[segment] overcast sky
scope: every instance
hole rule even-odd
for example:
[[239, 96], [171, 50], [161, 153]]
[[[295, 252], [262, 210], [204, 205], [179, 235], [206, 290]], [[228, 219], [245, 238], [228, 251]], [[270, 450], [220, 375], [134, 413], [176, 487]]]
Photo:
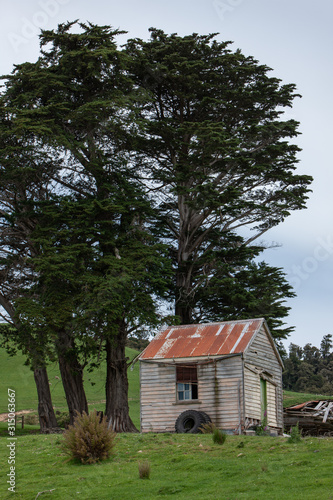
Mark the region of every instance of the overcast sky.
[[1, 15], [1, 39], [0, 74], [10, 73], [14, 64], [37, 59], [39, 50], [38, 35], [40, 28], [53, 29], [60, 23], [77, 19], [115, 27], [128, 31], [127, 37], [149, 38], [148, 27], [160, 28], [169, 33], [187, 34], [195, 32], [200, 34], [219, 33], [218, 40], [232, 40], [234, 49], [240, 48], [245, 55], [251, 55], [273, 69], [272, 75], [282, 79], [283, 83], [295, 83], [303, 99], [297, 99], [288, 116], [300, 121], [302, 135], [296, 140], [302, 151], [298, 168], [300, 174], [311, 174], [315, 178], [312, 187], [313, 191], [307, 203], [308, 209], [293, 214], [281, 225], [267, 233], [265, 239], [267, 243], [278, 243], [278, 247], [267, 250], [262, 256], [268, 263], [284, 269], [298, 296], [290, 301], [291, 311], [287, 323], [295, 326], [295, 331], [284, 344], [288, 347], [291, 342], [304, 346], [307, 342], [319, 347], [323, 335], [333, 332], [332, 290], [333, 266], [333, 232], [332, 221], [333, 207], [332, 186], [333, 182], [332, 153], [333, 132], [332, 121], [333, 113], [332, 96], [333, 0], [152, 0], [92, 0], [12, 0], [3, 4]]

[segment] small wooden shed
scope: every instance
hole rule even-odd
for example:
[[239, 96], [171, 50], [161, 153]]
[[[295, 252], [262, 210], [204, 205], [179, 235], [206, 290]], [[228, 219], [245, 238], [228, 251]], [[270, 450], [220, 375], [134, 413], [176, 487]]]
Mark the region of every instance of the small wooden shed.
[[283, 364], [265, 320], [264, 318], [195, 325], [172, 326], [162, 331], [153, 339], [140, 356], [140, 380], [141, 432], [175, 432], [175, 421], [182, 415], [193, 413], [208, 416], [216, 426], [230, 433], [244, 433], [255, 426], [263, 424], [267, 425], [272, 433], [279, 433], [283, 432], [282, 375]]

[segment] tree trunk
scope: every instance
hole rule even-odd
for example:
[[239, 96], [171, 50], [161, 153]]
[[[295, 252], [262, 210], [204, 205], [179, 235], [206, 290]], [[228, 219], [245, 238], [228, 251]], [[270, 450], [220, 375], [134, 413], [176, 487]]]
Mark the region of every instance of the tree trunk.
[[[192, 302], [193, 286], [193, 267], [194, 263], [193, 244], [193, 235], [191, 236], [196, 225], [193, 219], [194, 213], [188, 205], [188, 201], [184, 195], [178, 195], [179, 224], [178, 246], [177, 253], [176, 286], [175, 309], [175, 315], [178, 316], [182, 325], [192, 323], [192, 312], [193, 306]], [[183, 187], [186, 188], [186, 182]]]
[[105, 413], [109, 423], [109, 427], [116, 432], [138, 432], [129, 415], [128, 396], [127, 360], [125, 355], [126, 329], [124, 322], [120, 322], [117, 337], [106, 341], [106, 356], [107, 364], [106, 387], [106, 409]]
[[79, 362], [75, 350], [74, 340], [64, 331], [58, 332], [57, 347], [60, 372], [69, 412], [70, 420], [70, 424], [72, 425], [77, 412], [81, 414], [84, 412], [88, 413], [88, 406], [83, 383], [83, 369]]
[[58, 427], [53, 407], [52, 402], [49, 384], [46, 367], [39, 368], [34, 368], [34, 377], [37, 389], [38, 399], [38, 413], [39, 417], [40, 429], [41, 433], [45, 433], [50, 430]]
[[180, 304], [176, 301], [175, 311], [175, 315], [179, 317], [181, 326], [182, 325], [187, 325], [192, 323], [192, 316], [191, 311], [192, 311], [191, 307], [187, 306], [184, 304]]
[[176, 288], [175, 311], [175, 315], [179, 317], [181, 325], [192, 324], [192, 307], [190, 303], [191, 287], [189, 280], [186, 279], [186, 263], [184, 263], [176, 270]]

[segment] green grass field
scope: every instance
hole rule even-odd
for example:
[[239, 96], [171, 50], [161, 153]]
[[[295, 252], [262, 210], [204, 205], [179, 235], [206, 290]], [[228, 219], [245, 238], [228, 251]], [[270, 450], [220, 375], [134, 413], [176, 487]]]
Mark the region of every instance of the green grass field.
[[[333, 499], [333, 439], [308, 437], [297, 444], [290, 444], [284, 437], [272, 437], [228, 436], [224, 446], [214, 444], [210, 435], [164, 434], [118, 434], [113, 455], [106, 461], [99, 464], [85, 465], [70, 460], [62, 453], [60, 446], [62, 435], [39, 435], [37, 426], [28, 426], [23, 430], [17, 429], [15, 450], [16, 484], [15, 498], [27, 500], [46, 499], [128, 500], [173, 498], [179, 500], [205, 499], [224, 500], [275, 500], [300, 498], [322, 500]], [[0, 412], [7, 412], [7, 387], [16, 389], [17, 410], [29, 409], [37, 411], [37, 398], [32, 372], [23, 363], [24, 359], [21, 355], [11, 359], [4, 351], [0, 349], [0, 381], [1, 401]], [[0, 461], [2, 465], [0, 479], [0, 500], [13, 499], [13, 493], [8, 491], [9, 456], [7, 422], [0, 423]], [[104, 366], [86, 378], [85, 384], [90, 407], [100, 409], [104, 408]], [[133, 371], [129, 371], [130, 412], [134, 423], [139, 427], [139, 369], [137, 363]], [[49, 370], [53, 402], [57, 409], [66, 410], [66, 404], [57, 368], [54, 364]], [[285, 392], [285, 406], [319, 397], [311, 394], [301, 394]], [[151, 470], [150, 479], [139, 479], [138, 463], [148, 460]], [[136, 355], [136, 351], [128, 350], [128, 357]]]
[[[286, 438], [229, 436], [223, 446], [213, 444], [211, 435], [165, 434], [123, 434], [118, 436], [113, 456], [106, 461], [96, 465], [84, 465], [68, 460], [59, 447], [62, 437], [58, 435], [29, 435], [18, 437], [16, 455], [16, 489], [15, 498], [33, 500], [43, 491], [42, 499], [120, 500], [172, 498], [182, 500], [208, 499], [225, 500], [247, 499], [254, 500], [308, 499], [325, 500], [333, 498], [332, 457], [333, 439], [307, 438], [297, 445], [287, 443]], [[5, 475], [9, 466], [2, 467], [0, 486], [0, 498], [4, 500], [13, 498], [13, 493], [7, 491]], [[139, 479], [138, 468], [139, 462], [149, 460], [151, 470], [150, 479]], [[7, 456], [5, 441], [0, 448], [1, 463], [5, 465]]]

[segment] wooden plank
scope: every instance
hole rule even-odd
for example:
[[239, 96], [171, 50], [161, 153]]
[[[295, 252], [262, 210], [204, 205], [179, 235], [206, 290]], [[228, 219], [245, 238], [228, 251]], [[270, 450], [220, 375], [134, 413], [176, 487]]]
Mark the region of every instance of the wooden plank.
[[314, 410], [318, 410], [319, 408], [325, 404], [325, 401], [319, 401], [319, 402], [314, 409]]
[[333, 405], [333, 402], [332, 402], [330, 403], [329, 403], [325, 411], [324, 417], [323, 420], [324, 424], [327, 420], [327, 419], [329, 412]]

